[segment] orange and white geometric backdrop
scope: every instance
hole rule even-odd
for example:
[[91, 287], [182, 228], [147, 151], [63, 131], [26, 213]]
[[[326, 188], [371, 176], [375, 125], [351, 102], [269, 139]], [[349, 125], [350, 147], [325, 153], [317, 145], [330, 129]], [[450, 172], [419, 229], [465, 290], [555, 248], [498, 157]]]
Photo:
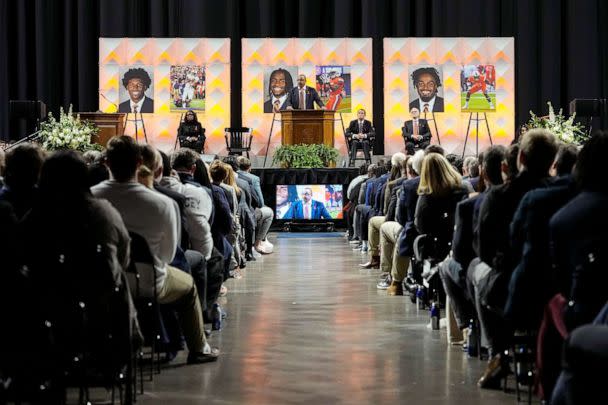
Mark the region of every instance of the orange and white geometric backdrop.
[[[153, 144], [164, 150], [173, 149], [181, 115], [179, 112], [170, 112], [170, 66], [175, 65], [205, 65], [206, 86], [205, 111], [197, 114], [199, 120], [206, 129], [206, 153], [219, 153], [225, 151], [224, 128], [230, 126], [230, 38], [99, 38], [99, 84], [100, 88], [99, 109], [104, 112], [116, 112], [119, 101], [119, 89], [122, 84], [118, 73], [121, 67], [136, 65], [153, 67], [153, 84], [154, 94], [149, 96], [154, 99], [155, 113], [143, 114], [148, 140]], [[125, 134], [135, 135], [134, 123], [128, 123]], [[143, 132], [140, 127], [138, 131], [139, 139], [143, 139]]]
[[[404, 121], [409, 119], [409, 84], [411, 80], [408, 69], [409, 65], [441, 65], [443, 70], [443, 88], [445, 112], [435, 114], [442, 145], [448, 153], [462, 153], [470, 113], [461, 113], [461, 98], [460, 73], [462, 65], [490, 64], [495, 66], [496, 76], [496, 112], [486, 112], [493, 142], [497, 144], [509, 144], [514, 137], [515, 125], [515, 83], [514, 38], [489, 38], [384, 38], [384, 110], [385, 154], [391, 154], [405, 149], [401, 131]], [[485, 123], [479, 122], [479, 151], [489, 145]], [[473, 121], [467, 146], [466, 155], [475, 154], [475, 126]], [[433, 124], [430, 122], [433, 136], [432, 143], [438, 143]]]
[[[306, 74], [308, 86], [315, 87], [315, 66], [338, 65], [351, 67], [352, 105], [351, 113], [342, 114], [345, 126], [356, 117], [357, 109], [362, 108], [366, 109], [368, 120], [373, 116], [372, 95], [372, 38], [242, 38], [242, 118], [243, 126], [253, 128], [254, 132], [252, 151], [254, 155], [266, 156], [266, 147], [273, 114], [263, 113], [264, 91], [264, 73], [269, 67], [296, 66], [299, 74]], [[277, 120], [274, 125], [271, 141], [269, 159], [274, 149], [281, 144], [280, 114], [277, 114]], [[335, 145], [344, 156], [346, 151], [341, 122], [335, 121]]]

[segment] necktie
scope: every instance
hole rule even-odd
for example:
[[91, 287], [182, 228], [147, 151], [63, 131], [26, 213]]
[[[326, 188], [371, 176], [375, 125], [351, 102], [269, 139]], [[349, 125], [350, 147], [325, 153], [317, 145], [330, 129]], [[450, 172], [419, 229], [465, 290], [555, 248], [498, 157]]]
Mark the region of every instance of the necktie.
[[136, 114], [138, 113], [138, 107], [137, 105], [133, 105], [132, 110], [133, 113]]
[[310, 205], [306, 204], [304, 206], [304, 218], [306, 219], [310, 219], [310, 215], [309, 206]]
[[418, 120], [414, 120], [414, 135], [419, 135], [419, 127]]
[[276, 100], [274, 103], [274, 112], [278, 113], [280, 110], [280, 104], [279, 100]]
[[429, 112], [429, 104], [427, 103], [425, 103], [423, 107], [423, 111], [425, 114]]
[[305, 109], [304, 96], [304, 90], [302, 89], [300, 89], [299, 94], [299, 108], [301, 109]]
[[359, 121], [359, 133], [360, 133], [364, 132], [362, 130], [362, 123], [363, 122]]

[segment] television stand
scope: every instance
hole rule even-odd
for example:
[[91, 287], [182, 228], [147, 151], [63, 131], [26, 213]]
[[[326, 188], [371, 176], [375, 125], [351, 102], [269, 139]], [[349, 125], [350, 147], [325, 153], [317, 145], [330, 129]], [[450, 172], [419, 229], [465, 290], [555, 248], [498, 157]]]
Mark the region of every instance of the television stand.
[[309, 221], [305, 222], [285, 222], [282, 229], [286, 232], [331, 232], [335, 231], [335, 223], [332, 221]]

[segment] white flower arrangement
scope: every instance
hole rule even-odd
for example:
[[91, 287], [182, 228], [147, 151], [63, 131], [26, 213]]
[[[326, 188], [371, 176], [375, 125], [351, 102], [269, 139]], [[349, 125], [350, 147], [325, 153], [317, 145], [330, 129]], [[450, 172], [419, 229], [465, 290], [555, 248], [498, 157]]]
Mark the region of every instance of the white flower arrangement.
[[554, 134], [559, 140], [567, 144], [580, 145], [584, 144], [589, 138], [589, 136], [584, 130], [583, 126], [579, 123], [574, 123], [576, 113], [567, 118], [563, 115], [563, 111], [561, 108], [557, 114], [556, 114], [552, 105], [551, 102], [547, 102], [549, 109], [549, 115], [545, 117], [538, 117], [530, 110], [530, 120], [525, 126], [526, 130], [537, 128], [543, 128], [548, 130]]
[[41, 124], [40, 140], [44, 149], [49, 150], [74, 149], [72, 150], [84, 151], [94, 149], [101, 149], [100, 145], [91, 143], [91, 138], [98, 136], [98, 128], [93, 124], [87, 121], [82, 122], [79, 115], [74, 116], [72, 109], [72, 105], [70, 105], [67, 115], [61, 107], [60, 112], [59, 122], [53, 116], [50, 112], [47, 121]]

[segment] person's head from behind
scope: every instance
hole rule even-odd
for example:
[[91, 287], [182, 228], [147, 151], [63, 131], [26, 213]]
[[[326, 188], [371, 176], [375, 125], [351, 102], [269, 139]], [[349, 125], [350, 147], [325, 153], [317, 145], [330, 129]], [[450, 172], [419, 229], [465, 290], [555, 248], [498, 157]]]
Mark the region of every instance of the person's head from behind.
[[367, 168], [367, 172], [369, 178], [374, 177], [377, 166], [376, 164], [370, 164]]
[[193, 174], [196, 168], [196, 162], [199, 158], [197, 153], [191, 149], [187, 148], [182, 148], [172, 154], [172, 168], [177, 171], [186, 173]]
[[161, 178], [163, 169], [162, 158], [158, 150], [152, 146], [148, 144], [141, 146], [142, 161], [142, 165], [147, 167], [152, 174], [153, 180]]
[[484, 151], [480, 175], [483, 179], [486, 185], [498, 185], [503, 183], [502, 169], [503, 163], [506, 160], [507, 150], [503, 145], [493, 145]]
[[441, 146], [436, 144], [432, 144], [427, 146], [424, 151], [427, 155], [431, 153], [435, 153], [445, 156], [445, 150]]
[[518, 167], [520, 172], [525, 170], [537, 176], [543, 177], [548, 176], [550, 167], [553, 163], [558, 147], [556, 137], [550, 131], [543, 129], [532, 129], [524, 134], [520, 142], [520, 149], [518, 159]]
[[512, 144], [508, 147], [505, 158], [502, 165], [503, 179], [504, 182], [510, 181], [517, 176], [519, 172], [518, 165], [519, 148], [519, 144]]
[[556, 177], [554, 176], [560, 177], [565, 176], [571, 174], [575, 166], [579, 152], [577, 146], [561, 143], [558, 150], [553, 164], [550, 172], [551, 176]]
[[308, 203], [312, 198], [312, 189], [308, 187], [305, 187], [302, 192], [302, 196], [301, 194], [302, 200], [306, 203]]
[[419, 150], [412, 156], [411, 163], [412, 170], [411, 177], [414, 178], [419, 176], [421, 172], [422, 164], [423, 161], [426, 155], [424, 151], [420, 150]]
[[434, 195], [435, 196], [444, 196], [450, 193], [455, 189], [462, 185], [461, 176], [447, 160], [446, 158], [441, 155], [436, 153], [426, 155], [421, 165], [420, 184], [418, 190], [418, 194]]
[[6, 154], [5, 163], [5, 171], [4, 176], [5, 183], [12, 191], [29, 190], [36, 186], [39, 180], [40, 172], [44, 159], [44, 154], [40, 147], [34, 144], [25, 143], [15, 147]]
[[170, 157], [164, 152], [159, 150], [158, 151], [161, 157], [162, 167], [162, 175], [163, 177], [167, 177], [171, 176], [171, 171], [172, 167], [171, 166], [171, 161]]
[[67, 204], [74, 204], [90, 195], [89, 184], [89, 172], [86, 164], [80, 153], [72, 150], [62, 150], [53, 153], [43, 164], [40, 176], [39, 187], [40, 195], [42, 203], [61, 202]]
[[585, 191], [608, 193], [608, 183], [604, 169], [606, 157], [608, 154], [608, 132], [604, 131], [596, 134], [585, 144], [579, 153], [577, 162], [574, 171], [575, 178], [581, 189]]
[[455, 154], [449, 154], [445, 156], [448, 161], [456, 170], [459, 174], [463, 174], [463, 161], [461, 157]]
[[193, 176], [194, 181], [203, 186], [211, 189], [211, 180], [209, 174], [209, 169], [205, 162], [201, 159], [197, 159], [195, 163], [195, 168]]
[[469, 162], [468, 171], [469, 171], [469, 175], [472, 179], [473, 178], [479, 177], [480, 173], [480, 166], [481, 166], [480, 162], [482, 162], [484, 157], [483, 156], [483, 152], [480, 152], [477, 158], [475, 158]]
[[218, 160], [215, 160], [211, 165], [209, 169], [209, 173], [212, 181], [215, 185], [223, 182], [226, 177], [228, 172], [225, 164]]
[[463, 176], [469, 176], [473, 177], [470, 173], [470, 167], [471, 167], [473, 163], [477, 165], [477, 158], [473, 156], [467, 156], [464, 160], [462, 167], [462, 172]]
[[365, 163], [360, 166], [359, 167], [359, 175], [366, 175], [368, 171], [368, 165], [369, 164]]
[[249, 172], [251, 168], [251, 163], [250, 159], [244, 156], [239, 156], [237, 159], [238, 166], [239, 170], [246, 172]]
[[94, 164], [102, 162], [103, 156], [101, 152], [96, 150], [89, 150], [85, 152], [84, 152], [82, 156], [87, 166], [90, 166]]
[[125, 182], [134, 181], [137, 169], [142, 164], [141, 148], [132, 137], [125, 136], [114, 137], [108, 142], [106, 155], [107, 163], [112, 177], [115, 181], [123, 183]]
[[230, 155], [222, 158], [222, 162], [230, 166], [233, 171], [235, 172], [239, 170], [239, 167], [237, 161], [237, 157], [232, 155]]

